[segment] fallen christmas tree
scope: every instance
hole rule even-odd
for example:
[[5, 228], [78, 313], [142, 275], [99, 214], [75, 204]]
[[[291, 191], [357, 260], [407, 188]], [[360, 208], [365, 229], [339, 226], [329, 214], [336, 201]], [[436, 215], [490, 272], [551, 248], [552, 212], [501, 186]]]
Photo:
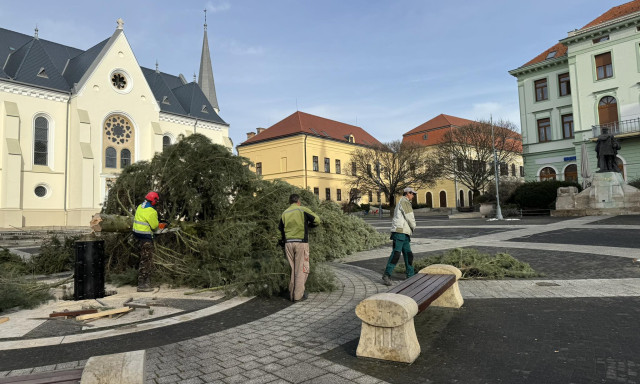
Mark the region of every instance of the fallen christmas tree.
[[333, 272], [321, 262], [343, 257], [350, 253], [373, 248], [384, 243], [386, 239], [361, 219], [343, 213], [338, 205], [332, 202], [320, 202], [311, 192], [280, 181], [264, 181], [250, 171], [248, 159], [232, 155], [225, 147], [213, 144], [204, 136], [196, 134], [182, 139], [155, 156], [150, 162], [139, 162], [125, 168], [110, 191], [102, 213], [92, 222], [104, 231], [100, 236], [106, 240], [105, 254], [107, 274], [113, 279], [131, 283], [135, 282], [135, 268], [138, 260], [134, 242], [126, 226], [147, 192], [153, 190], [160, 192], [161, 200], [157, 208], [160, 217], [170, 222], [170, 227], [182, 229], [157, 236], [156, 245], [154, 281], [196, 288], [223, 288], [249, 294], [271, 295], [286, 290], [289, 278], [289, 266], [281, 248], [276, 245], [279, 237], [278, 224], [281, 213], [289, 206], [288, 198], [291, 193], [299, 193], [302, 203], [321, 216], [322, 224], [310, 232], [310, 242], [312, 269], [306, 286], [309, 291], [331, 290], [334, 285]]

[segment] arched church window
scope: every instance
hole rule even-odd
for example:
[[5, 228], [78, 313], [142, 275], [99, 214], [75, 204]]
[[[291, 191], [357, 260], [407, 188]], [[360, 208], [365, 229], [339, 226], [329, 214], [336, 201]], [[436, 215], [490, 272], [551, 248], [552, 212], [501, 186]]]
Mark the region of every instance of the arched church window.
[[35, 165], [48, 165], [48, 150], [49, 122], [45, 117], [39, 116], [35, 119], [34, 126], [34, 154], [33, 161]]
[[127, 149], [122, 149], [120, 157], [120, 168], [123, 168], [131, 164], [131, 152]]
[[105, 151], [105, 168], [116, 168], [117, 166], [117, 153], [116, 149], [112, 147], [108, 147]]
[[[132, 164], [135, 158], [135, 127], [129, 118], [121, 114], [113, 114], [108, 116], [103, 125], [103, 148], [105, 155], [105, 168], [124, 168], [128, 165]], [[119, 153], [120, 161], [119, 167], [117, 162]]]

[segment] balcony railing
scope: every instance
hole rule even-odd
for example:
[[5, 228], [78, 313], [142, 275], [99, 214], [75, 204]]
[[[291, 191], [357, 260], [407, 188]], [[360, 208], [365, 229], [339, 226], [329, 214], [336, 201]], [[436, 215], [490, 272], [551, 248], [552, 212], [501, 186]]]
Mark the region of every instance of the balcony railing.
[[593, 137], [598, 137], [602, 133], [602, 129], [606, 128], [610, 134], [618, 135], [622, 134], [631, 133], [640, 133], [640, 117], [635, 119], [621, 121], [599, 125], [592, 126]]

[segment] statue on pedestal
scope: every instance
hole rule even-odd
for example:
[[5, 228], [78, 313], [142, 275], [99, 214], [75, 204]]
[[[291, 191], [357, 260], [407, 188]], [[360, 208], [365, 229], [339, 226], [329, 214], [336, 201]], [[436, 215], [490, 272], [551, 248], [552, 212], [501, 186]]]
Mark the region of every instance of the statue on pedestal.
[[619, 149], [620, 149], [620, 145], [613, 135], [609, 133], [609, 129], [603, 127], [602, 132], [598, 137], [596, 146], [597, 162], [599, 173], [606, 172], [619, 172], [615, 159]]

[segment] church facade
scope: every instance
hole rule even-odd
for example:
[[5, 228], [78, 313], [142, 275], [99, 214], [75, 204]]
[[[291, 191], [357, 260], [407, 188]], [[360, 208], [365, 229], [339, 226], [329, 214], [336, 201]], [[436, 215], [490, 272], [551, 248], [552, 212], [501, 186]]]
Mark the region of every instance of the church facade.
[[0, 80], [0, 228], [58, 226], [87, 226], [92, 215], [100, 210], [110, 186], [124, 167], [138, 161], [148, 160], [184, 135], [203, 134], [213, 142], [232, 148], [228, 125], [219, 115], [205, 25], [199, 82], [187, 82], [183, 75], [172, 75], [140, 66], [124, 33], [122, 20], [118, 20], [118, 26], [112, 36], [85, 51], [38, 38], [38, 33], [30, 36], [0, 28]]

